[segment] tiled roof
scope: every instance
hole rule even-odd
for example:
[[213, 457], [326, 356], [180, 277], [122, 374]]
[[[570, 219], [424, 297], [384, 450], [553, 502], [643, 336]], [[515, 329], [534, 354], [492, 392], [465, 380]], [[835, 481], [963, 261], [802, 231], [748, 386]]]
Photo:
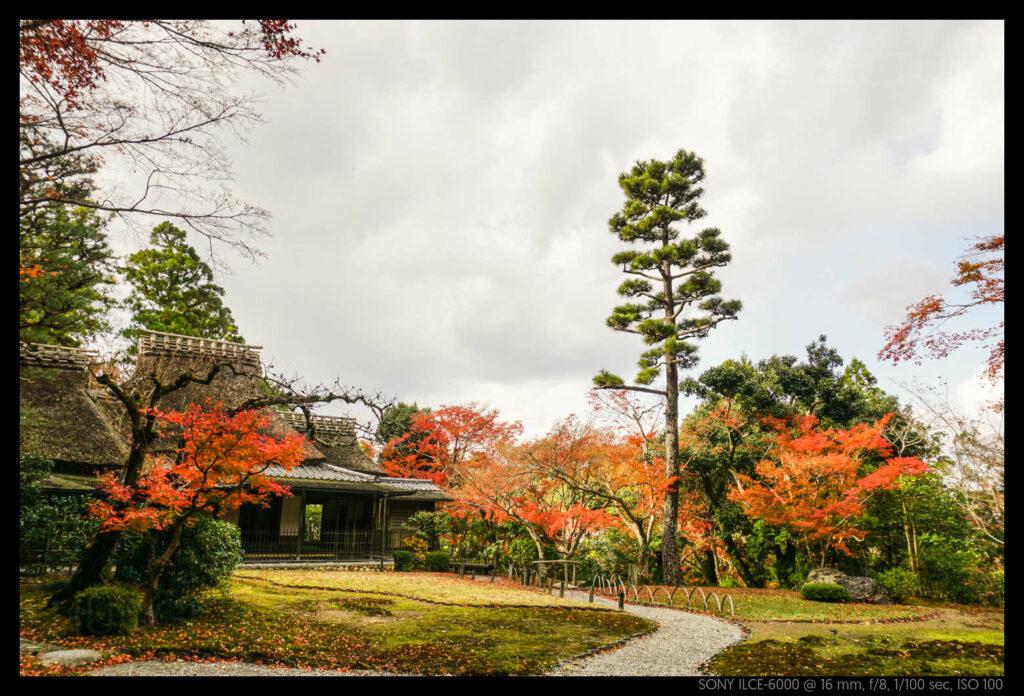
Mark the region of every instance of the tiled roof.
[[289, 470], [273, 465], [266, 470], [265, 475], [292, 481], [301, 480], [310, 481], [337, 482], [339, 489], [349, 488], [363, 490], [372, 490], [383, 492], [402, 493], [405, 499], [438, 500], [451, 500], [448, 496], [431, 481], [426, 479], [410, 479], [376, 476], [324, 463], [300, 465]]

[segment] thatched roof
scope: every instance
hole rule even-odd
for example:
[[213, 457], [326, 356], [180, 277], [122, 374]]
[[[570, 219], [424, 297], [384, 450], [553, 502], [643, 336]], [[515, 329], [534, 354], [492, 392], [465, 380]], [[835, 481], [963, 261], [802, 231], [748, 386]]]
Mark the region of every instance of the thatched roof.
[[23, 343], [21, 348], [20, 393], [20, 449], [59, 461], [118, 467], [124, 465], [128, 452], [124, 435], [118, 431], [100, 404], [90, 395], [88, 365], [96, 359], [96, 354], [81, 349]]
[[305, 417], [301, 414], [282, 414], [283, 420], [287, 421], [295, 430], [304, 434], [315, 443], [317, 449], [324, 454], [326, 463], [347, 469], [377, 475], [386, 475], [380, 465], [365, 455], [357, 444], [353, 418], [315, 415], [311, 417], [312, 433], [308, 427]]

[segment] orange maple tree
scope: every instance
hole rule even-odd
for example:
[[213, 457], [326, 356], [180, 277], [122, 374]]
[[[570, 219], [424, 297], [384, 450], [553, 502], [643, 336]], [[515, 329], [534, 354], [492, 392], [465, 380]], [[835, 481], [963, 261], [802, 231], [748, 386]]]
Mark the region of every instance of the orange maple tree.
[[149, 410], [157, 419], [180, 428], [181, 445], [173, 455], [148, 455], [146, 469], [133, 486], [123, 485], [112, 472], [101, 477], [100, 488], [106, 498], [91, 503], [91, 516], [100, 520], [102, 531], [125, 531], [170, 530], [170, 543], [150, 561], [143, 607], [147, 625], [154, 622], [153, 601], [160, 577], [180, 543], [182, 530], [201, 514], [213, 514], [237, 508], [246, 503], [265, 504], [270, 495], [290, 495], [290, 489], [264, 474], [273, 465], [289, 470], [302, 462], [303, 437], [293, 432], [280, 437], [267, 433], [271, 416], [257, 409], [228, 414], [221, 405], [207, 402], [205, 409], [193, 403], [183, 412]]
[[503, 422], [497, 409], [487, 409], [475, 404], [449, 406], [445, 404], [435, 411], [415, 413], [412, 417], [410, 431], [388, 442], [381, 451], [381, 464], [389, 476], [409, 478], [428, 478], [440, 486], [458, 486], [458, 480], [451, 480], [450, 472], [457, 471], [462, 464], [475, 458], [493, 456], [501, 444], [512, 441], [522, 433], [522, 425], [518, 422]]
[[906, 360], [917, 360], [919, 365], [920, 357], [943, 358], [967, 342], [983, 342], [989, 350], [985, 375], [992, 381], [999, 379], [1003, 372], [1005, 347], [1003, 338], [1004, 322], [1000, 321], [994, 326], [963, 331], [925, 330], [937, 327], [952, 319], [966, 315], [971, 309], [987, 305], [1002, 305], [1004, 301], [1004, 235], [995, 235], [983, 239], [970, 247], [970, 251], [959, 260], [956, 275], [951, 282], [953, 286], [967, 286], [971, 288], [970, 299], [960, 303], [951, 302], [940, 295], [930, 295], [907, 308], [908, 314], [902, 322], [885, 328], [887, 342], [877, 357], [896, 363]]
[[783, 428], [774, 437], [774, 445], [769, 457], [756, 464], [756, 478], [742, 474], [737, 476], [737, 485], [728, 497], [741, 505], [749, 517], [761, 519], [770, 525], [784, 527], [803, 542], [810, 561], [817, 559], [824, 565], [829, 547], [849, 555], [848, 542], [863, 540], [867, 532], [854, 526], [863, 515], [867, 501], [874, 491], [896, 487], [900, 476], [916, 476], [927, 469], [926, 463], [911, 457], [885, 458], [883, 464], [862, 477], [858, 470], [871, 457], [890, 457], [892, 448], [881, 433], [894, 414], [890, 413], [873, 424], [860, 424], [849, 430], [816, 430], [817, 418], [813, 416], [798, 417], [795, 435]]
[[531, 450], [539, 444], [535, 442], [519, 446], [506, 442], [490, 456], [478, 456], [463, 462], [459, 468], [459, 486], [451, 491], [455, 500], [450, 509], [453, 514], [463, 516], [478, 514], [495, 524], [511, 519], [519, 520], [537, 547], [538, 559], [545, 560], [544, 546], [549, 540], [563, 557], [572, 558], [585, 533], [615, 524], [615, 518], [605, 510], [598, 497], [554, 477], [539, 475], [530, 456]]

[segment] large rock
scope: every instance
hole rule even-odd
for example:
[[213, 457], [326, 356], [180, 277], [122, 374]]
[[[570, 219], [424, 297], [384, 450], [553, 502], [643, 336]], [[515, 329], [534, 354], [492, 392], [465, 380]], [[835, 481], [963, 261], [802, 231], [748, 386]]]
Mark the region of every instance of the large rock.
[[873, 579], [866, 577], [859, 577], [843, 575], [835, 580], [836, 583], [846, 588], [852, 601], [857, 602], [863, 602], [867, 600], [875, 594], [878, 588], [877, 584]]
[[100, 660], [102, 657], [101, 653], [95, 650], [87, 649], [72, 649], [68, 650], [60, 650], [48, 652], [39, 655], [40, 661], [45, 664], [58, 664], [66, 667], [70, 667]]
[[814, 569], [810, 572], [807, 577], [806, 583], [821, 583], [838, 584], [838, 578], [847, 577], [843, 572], [837, 569], [828, 567]]
[[807, 578], [807, 583], [832, 583], [842, 585], [848, 592], [852, 601], [880, 604], [891, 604], [891, 597], [887, 591], [870, 578], [857, 576], [849, 576], [834, 568], [820, 568], [811, 571]]

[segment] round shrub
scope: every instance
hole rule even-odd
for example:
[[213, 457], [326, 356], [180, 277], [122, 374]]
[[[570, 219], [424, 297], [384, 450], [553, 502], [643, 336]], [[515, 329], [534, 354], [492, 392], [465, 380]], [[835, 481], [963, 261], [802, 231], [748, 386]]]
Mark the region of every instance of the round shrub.
[[84, 634], [100, 635], [128, 632], [136, 627], [141, 609], [141, 601], [137, 591], [121, 586], [96, 586], [85, 589], [74, 596], [72, 604], [72, 612], [78, 622], [79, 631]]
[[411, 569], [414, 559], [414, 555], [412, 551], [401, 549], [393, 550], [394, 566], [395, 571], [407, 571]]
[[806, 583], [801, 588], [801, 594], [806, 600], [825, 602], [846, 602], [850, 600], [849, 594], [845, 587], [832, 583]]
[[[162, 573], [154, 604], [154, 610], [160, 620], [184, 616], [193, 616], [200, 610], [196, 595], [204, 590], [225, 585], [234, 569], [244, 558], [239, 527], [229, 522], [203, 517], [196, 519], [193, 525], [183, 529], [180, 546], [171, 558], [171, 564]], [[170, 531], [153, 531], [142, 534], [125, 534], [114, 557], [116, 568], [115, 579], [141, 584], [146, 581], [151, 544], [155, 544], [158, 554], [170, 540]]]
[[449, 567], [449, 557], [446, 551], [440, 550], [428, 553], [425, 558], [426, 567], [428, 571], [442, 572], [447, 571]]
[[879, 574], [876, 579], [877, 583], [889, 592], [895, 602], [902, 603], [919, 593], [921, 589], [920, 581], [914, 572], [902, 567], [890, 569]]

